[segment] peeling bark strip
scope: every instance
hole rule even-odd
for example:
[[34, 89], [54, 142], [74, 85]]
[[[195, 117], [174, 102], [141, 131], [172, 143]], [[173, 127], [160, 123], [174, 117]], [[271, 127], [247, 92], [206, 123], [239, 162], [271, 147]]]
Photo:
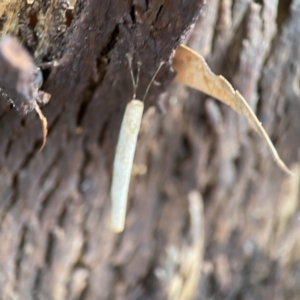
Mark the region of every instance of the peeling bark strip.
[[43, 131], [43, 142], [40, 149], [43, 149], [46, 143], [47, 129], [47, 120], [44, 116], [37, 103], [37, 102], [45, 104], [49, 101], [50, 95], [39, 90], [43, 82], [43, 78], [40, 70], [35, 65], [31, 57], [21, 45], [13, 38], [6, 36], [0, 40], [0, 101], [2, 101], [4, 105], [11, 105], [18, 111], [23, 114], [26, 114], [35, 109], [42, 123]]

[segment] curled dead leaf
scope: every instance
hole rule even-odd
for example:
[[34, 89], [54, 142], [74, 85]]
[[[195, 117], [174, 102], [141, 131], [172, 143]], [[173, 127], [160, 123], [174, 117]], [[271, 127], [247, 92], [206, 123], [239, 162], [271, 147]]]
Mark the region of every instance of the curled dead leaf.
[[181, 83], [205, 93], [221, 101], [229, 106], [238, 113], [244, 115], [254, 130], [257, 132], [267, 145], [277, 165], [286, 173], [292, 175], [292, 173], [280, 158], [275, 148], [268, 135], [257, 118], [255, 114], [247, 102], [239, 92], [233, 88], [231, 84], [222, 76], [218, 76], [213, 73], [202, 56], [184, 45], [180, 45], [176, 51], [173, 63], [173, 68], [177, 73], [175, 81]]

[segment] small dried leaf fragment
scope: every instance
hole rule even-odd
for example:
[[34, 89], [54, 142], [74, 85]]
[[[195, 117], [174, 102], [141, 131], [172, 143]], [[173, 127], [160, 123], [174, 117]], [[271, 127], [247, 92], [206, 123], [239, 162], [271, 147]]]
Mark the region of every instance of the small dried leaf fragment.
[[276, 163], [282, 170], [291, 175], [292, 173], [280, 158], [268, 135], [257, 118], [254, 112], [240, 93], [232, 87], [230, 83], [222, 76], [217, 76], [212, 72], [202, 56], [184, 45], [181, 45], [177, 48], [173, 62], [173, 68], [177, 73], [175, 81], [196, 89], [209, 95], [221, 101], [229, 106], [238, 113], [245, 116], [253, 128], [265, 142], [270, 150]]
[[41, 148], [40, 146], [40, 151], [44, 148], [46, 144], [46, 140], [48, 131], [48, 123], [46, 118], [43, 114], [40, 108], [36, 102], [35, 105], [35, 109], [42, 123], [43, 131], [43, 142]]

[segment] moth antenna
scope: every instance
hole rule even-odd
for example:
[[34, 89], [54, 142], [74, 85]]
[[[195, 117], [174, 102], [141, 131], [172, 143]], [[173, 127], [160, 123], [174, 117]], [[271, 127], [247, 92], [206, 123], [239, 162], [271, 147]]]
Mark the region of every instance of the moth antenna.
[[152, 78], [149, 83], [145, 92], [142, 102], [144, 102], [147, 96], [149, 90], [157, 75], [161, 68], [164, 64], [166, 62], [162, 61], [161, 61], [159, 66]]
[[[136, 90], [137, 90], [139, 82], [140, 75], [140, 71], [142, 63], [139, 61], [138, 64], [138, 68], [136, 82]], [[136, 99], [136, 95], [134, 95], [134, 99]]]
[[132, 58], [131, 54], [127, 53], [126, 56], [128, 60], [130, 72], [133, 85], [133, 99], [136, 99], [136, 94], [139, 81], [139, 77], [140, 73], [141, 62], [138, 62], [138, 68], [137, 77], [135, 80], [132, 65]]

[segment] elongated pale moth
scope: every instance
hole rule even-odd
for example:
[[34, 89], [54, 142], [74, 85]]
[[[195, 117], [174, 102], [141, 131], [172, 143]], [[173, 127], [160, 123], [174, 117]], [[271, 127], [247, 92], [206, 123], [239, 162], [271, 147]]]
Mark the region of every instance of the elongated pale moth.
[[124, 231], [127, 204], [128, 192], [134, 157], [137, 141], [137, 139], [144, 109], [144, 101], [151, 85], [153, 82], [163, 63], [161, 63], [151, 80], [147, 88], [142, 101], [137, 99], [136, 98], [136, 92], [138, 84], [140, 68], [140, 62], [138, 65], [138, 71], [137, 78], [135, 81], [132, 69], [132, 59], [130, 55], [127, 55], [133, 84], [133, 99], [127, 104], [120, 130], [113, 167], [113, 173], [111, 191], [112, 208], [111, 213], [111, 229], [115, 232], [120, 232]]
[[267, 145], [277, 165], [285, 172], [292, 175], [292, 173], [280, 158], [271, 140], [251, 108], [241, 94], [231, 86], [231, 84], [222, 76], [217, 76], [212, 72], [202, 56], [184, 45], [180, 45], [176, 51], [173, 63], [173, 68], [177, 73], [175, 80], [188, 86], [194, 88], [211, 96], [230, 106], [234, 110], [238, 113], [244, 115], [254, 130], [257, 132]]

